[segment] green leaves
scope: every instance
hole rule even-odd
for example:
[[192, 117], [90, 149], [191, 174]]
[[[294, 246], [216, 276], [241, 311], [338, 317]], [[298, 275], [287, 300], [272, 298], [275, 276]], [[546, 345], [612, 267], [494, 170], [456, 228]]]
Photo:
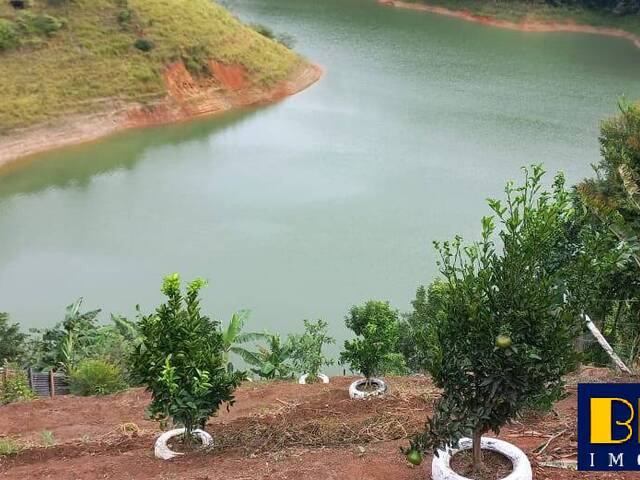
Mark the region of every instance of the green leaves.
[[11, 403], [16, 402], [31, 400], [36, 398], [36, 394], [29, 388], [28, 381], [26, 374], [20, 369], [19, 365], [17, 365], [5, 362], [2, 367], [11, 371], [4, 382], [0, 382], [0, 406]]
[[251, 368], [254, 373], [265, 379], [287, 379], [291, 378], [293, 371], [290, 362], [292, 346], [289, 338], [283, 343], [278, 334], [275, 334], [265, 333], [266, 346], [260, 346], [257, 352], [253, 352], [245, 351], [239, 352], [243, 359], [250, 365], [257, 368]]
[[99, 359], [87, 359], [79, 362], [77, 366], [72, 367], [69, 371], [70, 387], [73, 394], [86, 396], [93, 395], [104, 395], [117, 392], [127, 387], [121, 367]]
[[290, 337], [291, 347], [291, 356], [293, 360], [296, 371], [301, 374], [308, 374], [310, 379], [316, 378], [322, 367], [332, 365], [334, 362], [326, 357], [322, 352], [324, 345], [332, 344], [336, 341], [328, 335], [328, 323], [320, 319], [314, 322], [304, 319], [305, 332], [301, 335], [293, 335]]
[[398, 312], [390, 307], [389, 302], [379, 301], [369, 301], [360, 306], [353, 306], [345, 319], [346, 325], [359, 337], [350, 341], [345, 341], [344, 348], [340, 355], [340, 363], [349, 364], [352, 370], [361, 372], [367, 379], [383, 372], [385, 366], [392, 365], [397, 369], [397, 356], [391, 356], [397, 354], [399, 336], [398, 331]]
[[244, 311], [237, 312], [233, 314], [228, 326], [223, 332], [223, 339], [225, 346], [229, 346], [237, 341], [240, 334], [249, 315], [249, 311], [243, 310]]
[[[640, 301], [640, 283], [638, 274], [640, 265], [640, 104], [630, 104], [623, 99], [619, 105], [620, 115], [602, 122], [600, 138], [601, 160], [595, 168], [596, 178], [585, 180], [577, 186], [580, 203], [586, 214], [578, 234], [580, 251], [575, 255], [571, 287], [570, 303], [578, 305], [591, 316], [617, 352], [632, 364], [637, 360], [640, 343]], [[608, 361], [599, 348], [594, 349], [587, 347], [586, 358], [595, 362]]]
[[[566, 273], [565, 250], [568, 244], [568, 227], [575, 213], [564, 188], [564, 176], [556, 175], [552, 192], [542, 189], [543, 167], [533, 166], [524, 170], [524, 181], [520, 186], [510, 181], [505, 188], [506, 201], [488, 200], [495, 217], [482, 218], [482, 240], [464, 247], [460, 238], [437, 244], [442, 277], [424, 329], [424, 340], [415, 343], [421, 347], [425, 366], [444, 393], [426, 427], [425, 433], [416, 437], [411, 444], [414, 448], [434, 450], [475, 432], [497, 431], [526, 405], [544, 393], [560, 391], [561, 378], [570, 365], [574, 319], [563, 302], [561, 286]], [[494, 242], [498, 239], [502, 242], [499, 249]]]
[[80, 298], [66, 308], [65, 316], [62, 322], [57, 323], [54, 327], [40, 330], [31, 330], [36, 335], [29, 341], [30, 353], [30, 364], [36, 368], [49, 369], [61, 368], [68, 370], [80, 360], [92, 356], [92, 351], [100, 338], [101, 328], [97, 326], [97, 319], [100, 309], [86, 312], [81, 312], [84, 299]]
[[197, 279], [187, 285], [185, 293], [182, 293], [180, 278], [176, 273], [164, 278], [162, 290], [168, 300], [159, 306], [154, 314], [142, 317], [139, 327], [142, 338], [131, 357], [132, 369], [137, 380], [147, 386], [153, 397], [148, 410], [152, 418], [162, 421], [171, 418], [174, 424], [183, 425], [189, 433], [196, 428], [202, 428], [210, 416], [216, 413], [222, 403], [234, 404], [233, 392], [245, 376], [244, 372], [234, 373], [227, 371], [224, 361], [224, 340], [218, 323], [201, 314], [199, 292], [206, 284], [205, 280]]
[[25, 343], [27, 338], [26, 334], [21, 332], [19, 324], [9, 324], [9, 315], [6, 313], [0, 312], [0, 364], [4, 363], [5, 361], [14, 362], [23, 360], [26, 352], [26, 347]]
[[[260, 340], [268, 339], [268, 334], [256, 332], [242, 332], [246, 321], [248, 320], [250, 312], [246, 309], [233, 314], [226, 329], [222, 330], [222, 338], [224, 354], [224, 360], [229, 370], [233, 372], [234, 368], [230, 360], [230, 353], [234, 353], [247, 361], [245, 357], [251, 357], [254, 362], [256, 357], [252, 357], [248, 350], [241, 346], [243, 344]], [[247, 362], [254, 366], [255, 363]]]

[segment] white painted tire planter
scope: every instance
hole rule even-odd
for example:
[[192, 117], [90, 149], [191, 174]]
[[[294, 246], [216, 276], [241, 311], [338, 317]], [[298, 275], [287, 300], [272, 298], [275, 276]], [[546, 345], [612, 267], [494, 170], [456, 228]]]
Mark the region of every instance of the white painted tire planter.
[[[364, 379], [359, 380], [355, 381], [350, 385], [349, 390], [349, 394], [352, 399], [361, 399], [371, 397], [384, 395], [388, 388], [386, 383], [384, 380], [377, 378], [371, 378], [370, 380]], [[377, 389], [369, 392], [362, 391], [357, 388], [367, 383], [371, 383], [377, 385]]]
[[[168, 460], [178, 456], [184, 455], [184, 453], [176, 452], [173, 451], [168, 447], [167, 443], [170, 439], [184, 434], [186, 430], [183, 428], [178, 428], [163, 433], [156, 441], [154, 451], [155, 457], [159, 459]], [[193, 430], [193, 434], [197, 436], [201, 441], [204, 447], [209, 446], [213, 443], [212, 437], [205, 431], [199, 429]]]
[[[318, 379], [322, 381], [322, 383], [326, 384], [330, 383], [330, 380], [328, 376], [324, 374], [320, 373], [317, 374]], [[303, 385], [306, 384], [306, 379], [308, 378], [308, 374], [303, 374], [299, 379], [299, 384]]]
[[[493, 438], [482, 438], [481, 446], [483, 450], [488, 450], [496, 452], [503, 455], [512, 462], [513, 468], [512, 472], [501, 480], [532, 480], [532, 471], [530, 463], [524, 452], [515, 446], [505, 441]], [[438, 450], [438, 455], [433, 457], [432, 466], [432, 480], [471, 480], [456, 473], [451, 469], [450, 464], [452, 457], [461, 450], [467, 450], [472, 448], [472, 440], [468, 438], [464, 438], [459, 441], [457, 449]]]

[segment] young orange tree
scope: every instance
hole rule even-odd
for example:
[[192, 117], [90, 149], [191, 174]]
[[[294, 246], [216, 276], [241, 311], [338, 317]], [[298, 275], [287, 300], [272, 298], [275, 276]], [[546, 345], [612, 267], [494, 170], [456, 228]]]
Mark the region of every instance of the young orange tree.
[[390, 365], [398, 362], [398, 358], [402, 356], [397, 353], [398, 333], [398, 312], [392, 308], [387, 301], [369, 301], [362, 305], [352, 307], [345, 319], [346, 326], [356, 334], [357, 338], [344, 342], [344, 349], [340, 355], [340, 364], [349, 364], [352, 370], [361, 372], [367, 380], [390, 369]]
[[172, 419], [174, 423], [185, 427], [186, 431], [184, 438], [190, 443], [194, 429], [203, 428], [207, 420], [216, 413], [222, 403], [234, 404], [233, 391], [247, 375], [243, 372], [228, 372], [225, 364], [223, 341], [219, 323], [201, 314], [199, 292], [206, 282], [198, 278], [187, 285], [186, 293], [182, 294], [179, 275], [173, 274], [164, 279], [162, 291], [167, 298], [166, 303], [160, 305], [154, 314], [141, 318], [139, 326], [142, 340], [131, 357], [132, 370], [136, 379], [142, 384], [146, 385], [152, 396], [149, 412], [152, 418], [159, 420]]
[[307, 375], [308, 382], [311, 383], [318, 380], [318, 376], [322, 367], [333, 365], [334, 361], [326, 357], [322, 351], [324, 346], [335, 343], [335, 338], [328, 336], [328, 322], [321, 320], [314, 322], [304, 319], [304, 325], [305, 329], [303, 334], [299, 335], [293, 335], [290, 337], [292, 348], [292, 357], [294, 362], [294, 366], [299, 373]]
[[558, 254], [567, 244], [567, 225], [573, 214], [569, 194], [565, 191], [563, 176], [557, 175], [552, 192], [542, 191], [543, 167], [536, 166], [526, 171], [524, 186], [506, 185], [506, 204], [490, 199], [489, 204], [502, 226], [499, 236], [501, 245], [496, 245], [494, 238], [494, 217], [485, 217], [482, 222], [482, 239], [473, 245], [463, 246], [460, 238], [436, 246], [441, 256], [440, 266], [443, 279], [438, 314], [430, 319], [430, 340], [425, 352], [427, 368], [443, 392], [432, 417], [428, 419], [425, 432], [412, 440], [409, 461], [417, 451], [436, 450], [446, 445], [451, 445], [463, 436], [470, 436], [473, 441], [474, 471], [482, 467], [481, 437], [490, 430], [496, 433], [525, 406], [542, 398], [555, 399], [562, 393], [562, 378], [571, 364], [574, 317], [564, 304], [562, 283], [563, 267]]

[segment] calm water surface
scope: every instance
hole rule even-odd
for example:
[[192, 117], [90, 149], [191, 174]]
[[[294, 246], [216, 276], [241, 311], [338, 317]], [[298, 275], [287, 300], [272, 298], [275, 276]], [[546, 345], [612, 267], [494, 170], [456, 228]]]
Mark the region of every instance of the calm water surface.
[[159, 287], [162, 275], [178, 270], [185, 277], [204, 276], [211, 281], [205, 297], [206, 309], [225, 321], [236, 308], [252, 309], [252, 328], [286, 332], [299, 329], [303, 318], [326, 318], [338, 340], [344, 340], [343, 316], [350, 305], [372, 298], [386, 299], [405, 310], [418, 284], [430, 281], [436, 273], [432, 239], [446, 239], [458, 233], [470, 238], [477, 234], [486, 196], [499, 194], [505, 181], [519, 176], [519, 166], [542, 161], [552, 170], [563, 169], [572, 182], [590, 173], [590, 164], [598, 160], [598, 120], [614, 113], [618, 97], [640, 98], [640, 51], [626, 41], [584, 34], [531, 34], [495, 29], [442, 17], [381, 7], [368, 0], [228, 0], [225, 5], [246, 21], [263, 23], [295, 37], [297, 50], [324, 67], [327, 74], [314, 87], [277, 105], [188, 124], [126, 133], [99, 143], [44, 155], [0, 177], [0, 308], [27, 327], [49, 325], [61, 319], [65, 305], [82, 295], [88, 306], [130, 315], [138, 302], [147, 311], [160, 300]]

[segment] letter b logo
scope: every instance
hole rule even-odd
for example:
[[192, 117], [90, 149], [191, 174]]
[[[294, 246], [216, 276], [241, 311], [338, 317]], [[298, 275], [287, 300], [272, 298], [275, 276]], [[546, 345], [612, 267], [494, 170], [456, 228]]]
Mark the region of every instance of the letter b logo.
[[[621, 444], [630, 440], [633, 435], [633, 430], [632, 423], [635, 417], [635, 411], [633, 405], [627, 400], [620, 398], [590, 398], [590, 407], [591, 413], [590, 418], [591, 428], [590, 443], [595, 444]], [[622, 427], [627, 431], [620, 436], [614, 435], [614, 425]], [[614, 417], [614, 411], [618, 412], [621, 411], [627, 411], [623, 418]]]
[[578, 389], [578, 470], [585, 471], [640, 471], [640, 384], [579, 384]]

